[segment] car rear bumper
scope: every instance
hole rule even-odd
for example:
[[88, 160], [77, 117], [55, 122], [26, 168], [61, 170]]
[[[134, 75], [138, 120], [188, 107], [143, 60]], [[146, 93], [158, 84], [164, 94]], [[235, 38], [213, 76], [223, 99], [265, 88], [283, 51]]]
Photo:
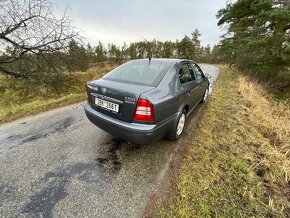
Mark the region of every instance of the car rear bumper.
[[86, 115], [91, 122], [100, 128], [114, 136], [130, 142], [143, 145], [152, 143], [160, 139], [165, 136], [170, 128], [174, 122], [174, 115], [166, 121], [159, 125], [151, 124], [146, 124], [130, 123], [113, 118], [95, 110], [88, 104], [84, 107]]

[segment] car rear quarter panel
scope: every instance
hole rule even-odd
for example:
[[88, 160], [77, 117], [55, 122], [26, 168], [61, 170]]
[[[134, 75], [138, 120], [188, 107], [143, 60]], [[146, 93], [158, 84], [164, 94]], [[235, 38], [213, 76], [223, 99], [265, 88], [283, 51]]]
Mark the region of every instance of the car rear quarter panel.
[[163, 78], [159, 85], [154, 89], [150, 91], [146, 92], [141, 95], [142, 98], [147, 99], [154, 104], [154, 123], [158, 124], [164, 122], [169, 119], [176, 115], [179, 110], [179, 106], [184, 102], [184, 98], [178, 92], [179, 83], [178, 82], [178, 75], [176, 74], [178, 67], [178, 63], [174, 63], [170, 68]]

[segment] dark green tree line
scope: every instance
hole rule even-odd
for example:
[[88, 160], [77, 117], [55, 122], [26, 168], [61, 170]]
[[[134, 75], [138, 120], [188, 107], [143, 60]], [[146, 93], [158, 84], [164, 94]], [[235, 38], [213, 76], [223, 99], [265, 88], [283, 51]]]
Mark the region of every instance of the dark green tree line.
[[146, 40], [138, 42], [131, 43], [127, 46], [125, 42], [123, 46], [118, 46], [114, 44], [110, 44], [106, 47], [105, 45], [100, 42], [99, 43], [96, 49], [96, 59], [98, 63], [103, 63], [107, 61], [114, 63], [121, 63], [131, 59], [146, 58], [150, 55], [151, 57], [156, 58], [178, 58], [191, 59], [197, 61], [208, 62], [213, 60], [211, 52], [211, 48], [209, 45], [205, 46], [201, 46], [200, 37], [201, 35], [196, 28], [189, 37], [185, 35], [181, 40], [176, 40], [175, 42], [169, 41], [163, 42], [155, 39], [151, 41]]

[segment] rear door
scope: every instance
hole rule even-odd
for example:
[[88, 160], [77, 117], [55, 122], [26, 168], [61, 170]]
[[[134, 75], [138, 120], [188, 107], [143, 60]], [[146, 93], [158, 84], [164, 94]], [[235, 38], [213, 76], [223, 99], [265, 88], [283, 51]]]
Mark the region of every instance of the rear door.
[[188, 62], [182, 62], [180, 66], [179, 73], [178, 72], [179, 80], [181, 85], [181, 89], [180, 90], [182, 95], [186, 96], [186, 101], [190, 108], [190, 109], [196, 105], [197, 101], [198, 85], [196, 82], [195, 75], [192, 68], [191, 64]]

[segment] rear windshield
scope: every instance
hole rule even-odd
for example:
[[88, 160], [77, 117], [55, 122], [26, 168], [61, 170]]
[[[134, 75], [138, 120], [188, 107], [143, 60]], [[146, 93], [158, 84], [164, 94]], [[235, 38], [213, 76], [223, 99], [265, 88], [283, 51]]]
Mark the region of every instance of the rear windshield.
[[169, 63], [154, 61], [152, 60], [149, 64], [149, 60], [139, 60], [137, 61], [132, 61], [122, 65], [117, 68], [113, 70], [103, 77], [103, 79], [111, 80], [128, 83], [135, 84], [151, 86], [157, 86], [167, 71], [171, 64]]

